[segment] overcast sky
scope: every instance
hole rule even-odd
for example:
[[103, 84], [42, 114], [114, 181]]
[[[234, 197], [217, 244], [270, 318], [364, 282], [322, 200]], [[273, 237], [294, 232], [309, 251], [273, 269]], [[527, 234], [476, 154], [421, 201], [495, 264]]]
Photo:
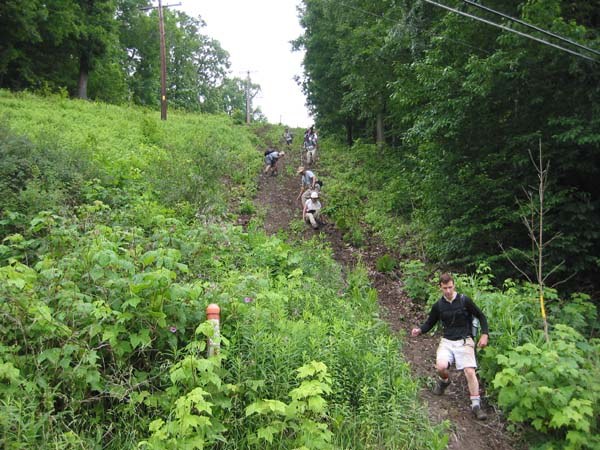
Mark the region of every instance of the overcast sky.
[[311, 125], [313, 121], [308, 114], [305, 104], [305, 98], [293, 77], [302, 74], [301, 62], [303, 55], [299, 52], [292, 52], [290, 41], [302, 35], [302, 29], [298, 22], [296, 6], [301, 0], [163, 0], [163, 5], [181, 3], [174, 7], [193, 17], [201, 16], [206, 23], [201, 32], [219, 41], [222, 47], [229, 52], [232, 65], [230, 76], [245, 78], [249, 70], [252, 82], [261, 85], [261, 92], [253, 99], [253, 106], [259, 106], [270, 122], [305, 128]]

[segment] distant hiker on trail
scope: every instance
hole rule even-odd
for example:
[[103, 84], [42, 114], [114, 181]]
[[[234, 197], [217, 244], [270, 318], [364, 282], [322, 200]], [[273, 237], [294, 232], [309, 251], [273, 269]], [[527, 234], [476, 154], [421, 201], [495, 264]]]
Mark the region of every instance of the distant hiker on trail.
[[307, 165], [310, 165], [316, 161], [316, 158], [318, 146], [318, 140], [316, 132], [313, 125], [305, 131], [304, 139], [303, 148], [305, 152], [305, 160]]
[[305, 133], [304, 134], [304, 144], [305, 148], [308, 144], [308, 143], [312, 143], [315, 145], [317, 144], [317, 140], [318, 140], [316, 131], [314, 127], [314, 125], [313, 124], [310, 128], [306, 129]]
[[276, 176], [278, 172], [277, 163], [280, 158], [285, 156], [285, 152], [281, 151], [281, 152], [272, 149], [268, 149], [265, 153], [265, 160], [266, 166], [263, 173], [267, 174], [270, 171], [272, 176]]
[[303, 211], [303, 221], [310, 224], [313, 229], [318, 229], [320, 224], [319, 218], [322, 206], [319, 200], [319, 196], [318, 192], [314, 191], [310, 194], [310, 198], [306, 200], [304, 204]]
[[479, 321], [481, 326], [481, 334], [477, 347], [485, 347], [488, 343], [488, 325], [486, 317], [470, 298], [456, 292], [452, 276], [446, 272], [440, 276], [440, 285], [443, 295], [433, 306], [425, 323], [411, 331], [411, 335], [415, 337], [430, 331], [437, 322], [441, 322], [443, 330], [443, 336], [437, 350], [436, 359], [436, 367], [439, 378], [433, 391], [434, 395], [442, 395], [446, 388], [450, 385], [449, 370], [450, 365], [455, 363], [457, 370], [463, 370], [467, 380], [473, 414], [479, 420], [485, 420], [488, 416], [481, 408], [479, 388], [479, 384], [476, 373], [476, 365], [474, 335], [472, 324], [472, 317], [476, 317]]
[[290, 146], [293, 140], [293, 136], [292, 134], [286, 126], [283, 136], [287, 146]]
[[320, 189], [320, 184], [315, 174], [311, 171], [300, 165], [297, 170], [297, 174], [301, 176], [301, 188], [296, 200], [301, 200], [303, 206], [310, 195], [312, 191], [318, 192]]

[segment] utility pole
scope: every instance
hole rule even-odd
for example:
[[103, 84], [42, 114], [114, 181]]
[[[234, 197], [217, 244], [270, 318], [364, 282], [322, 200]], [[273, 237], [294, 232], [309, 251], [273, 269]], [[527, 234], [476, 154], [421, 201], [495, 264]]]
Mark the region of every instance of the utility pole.
[[[161, 120], [167, 120], [167, 107], [166, 84], [166, 47], [165, 40], [164, 21], [162, 0], [158, 0], [159, 31], [160, 39], [160, 54], [161, 76]], [[179, 3], [177, 4], [166, 5], [163, 7], [169, 7], [182, 5]], [[141, 8], [141, 10], [145, 10], [154, 9], [154, 7], [149, 7], [145, 8]]]
[[246, 105], [246, 123], [250, 125], [251, 119], [251, 111], [250, 90], [250, 71], [247, 71], [246, 86], [245, 85]]
[[166, 85], [166, 49], [164, 27], [164, 21], [163, 14], [162, 1], [158, 0], [159, 25], [160, 41], [161, 74], [161, 120], [167, 120], [167, 108]]
[[252, 92], [252, 88], [250, 75], [251, 71], [246, 69], [246, 77], [244, 91], [245, 89], [246, 115], [246, 124], [250, 124], [252, 120], [252, 99], [257, 95], [260, 90], [260, 87], [254, 92]]

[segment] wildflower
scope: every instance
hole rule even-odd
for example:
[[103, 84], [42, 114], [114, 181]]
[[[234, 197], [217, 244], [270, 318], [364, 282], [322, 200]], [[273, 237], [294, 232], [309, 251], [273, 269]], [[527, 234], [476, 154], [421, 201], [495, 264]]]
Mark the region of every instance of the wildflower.
[[244, 300], [245, 303], [250, 303], [254, 300], [250, 297], [245, 297]]
[[177, 332], [177, 328], [175, 326], [171, 326], [169, 329], [169, 330], [171, 333], [175, 333]]

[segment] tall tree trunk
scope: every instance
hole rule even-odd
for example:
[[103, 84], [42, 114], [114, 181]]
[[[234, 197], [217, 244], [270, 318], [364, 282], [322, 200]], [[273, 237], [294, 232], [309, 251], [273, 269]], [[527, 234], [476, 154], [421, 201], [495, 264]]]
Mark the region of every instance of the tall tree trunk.
[[79, 77], [78, 86], [78, 98], [83, 99], [87, 99], [87, 87], [89, 75], [89, 56], [85, 52], [81, 52], [80, 59]]
[[346, 121], [346, 127], [347, 144], [348, 146], [352, 146], [353, 142], [353, 123], [352, 119], [348, 118]]
[[380, 112], [377, 114], [376, 121], [376, 143], [378, 147], [380, 147], [384, 145], [384, 131], [383, 118], [383, 114], [384, 113]]

